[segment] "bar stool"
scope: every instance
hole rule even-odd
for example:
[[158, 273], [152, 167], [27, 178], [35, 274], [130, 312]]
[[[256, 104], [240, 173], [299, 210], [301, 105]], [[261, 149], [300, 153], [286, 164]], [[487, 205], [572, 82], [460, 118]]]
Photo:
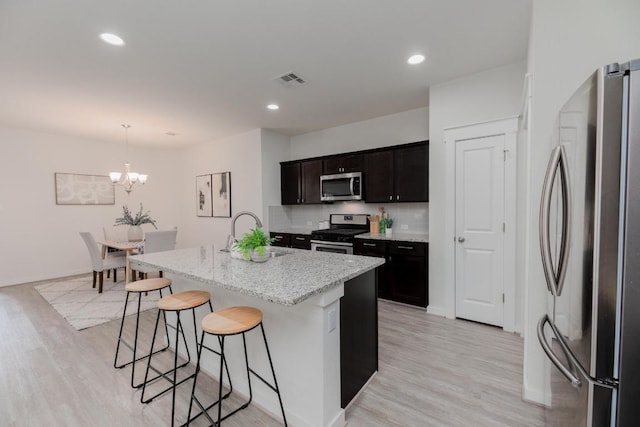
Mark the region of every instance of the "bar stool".
[[[148, 354], [136, 359], [137, 353], [140, 311], [142, 294], [154, 291], [159, 291], [160, 297], [163, 298], [162, 290], [168, 287], [171, 294], [173, 293], [171, 288], [172, 282], [169, 278], [154, 278], [127, 283], [125, 287], [127, 292], [124, 306], [123, 315], [120, 328], [114, 361], [114, 367], [119, 369], [132, 364], [131, 381], [131, 387], [136, 388], [142, 387], [142, 383], [134, 384], [135, 368], [137, 362], [150, 356]], [[133, 346], [122, 338], [122, 334], [125, 321], [127, 304], [131, 293], [138, 293], [138, 300], [136, 316], [135, 333]], [[118, 356], [121, 343], [128, 348], [133, 351], [133, 356], [131, 361], [118, 365]], [[169, 340], [168, 331], [166, 324], [166, 315], [164, 319], [167, 341]], [[164, 348], [157, 350], [154, 354], [168, 349], [168, 343]]]
[[[195, 376], [195, 373], [177, 382], [177, 371], [188, 364], [191, 358], [180, 317], [181, 312], [187, 310], [192, 310], [194, 331], [196, 346], [198, 345], [195, 309], [208, 303], [210, 310], [213, 311], [209, 293], [205, 291], [190, 290], [166, 296], [160, 299], [157, 304], [158, 310], [151, 347], [149, 354], [145, 378], [142, 386], [141, 403], [148, 403], [157, 397], [172, 389], [172, 418], [171, 425], [174, 425], [176, 388], [184, 382]], [[157, 333], [159, 321], [161, 314], [164, 316], [167, 311], [175, 312], [177, 320], [175, 328], [171, 325], [167, 325], [176, 330], [175, 341], [175, 351], [173, 368], [163, 373], [151, 365], [154, 353], [153, 349]], [[145, 392], [148, 384], [160, 378], [165, 378], [170, 384], [170, 386], [145, 400]], [[181, 333], [187, 353], [187, 361], [178, 367], [178, 357], [179, 337]], [[150, 379], [149, 374], [149, 370], [154, 370], [158, 375]], [[173, 372], [173, 379], [167, 376]]]
[[[252, 400], [251, 374], [253, 374], [277, 394], [285, 427], [287, 422], [277, 381], [262, 321], [263, 315], [259, 309], [253, 307], [238, 306], [221, 309], [205, 316], [202, 321], [202, 333], [198, 353], [198, 358], [186, 425], [203, 414], [213, 426], [220, 426], [221, 421], [249, 406]], [[249, 389], [249, 400], [236, 409], [222, 417], [222, 396], [224, 349], [225, 337], [242, 334]], [[219, 379], [218, 400], [205, 408], [195, 396], [195, 389], [200, 366], [201, 352], [203, 347], [210, 349], [204, 345], [205, 334], [217, 336], [219, 340], [221, 361], [220, 366]], [[273, 378], [273, 386], [249, 367], [245, 334], [259, 326], [260, 326]], [[217, 423], [210, 417], [207, 411], [218, 403]], [[201, 410], [192, 420], [191, 413], [194, 400]]]

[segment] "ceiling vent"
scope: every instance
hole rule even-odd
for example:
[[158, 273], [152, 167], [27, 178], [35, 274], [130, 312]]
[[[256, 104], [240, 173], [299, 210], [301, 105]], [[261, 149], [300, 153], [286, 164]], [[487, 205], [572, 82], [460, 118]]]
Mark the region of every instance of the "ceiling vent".
[[288, 87], [297, 87], [303, 85], [308, 82], [297, 73], [291, 71], [284, 74], [274, 78], [274, 79], [278, 81], [282, 84]]

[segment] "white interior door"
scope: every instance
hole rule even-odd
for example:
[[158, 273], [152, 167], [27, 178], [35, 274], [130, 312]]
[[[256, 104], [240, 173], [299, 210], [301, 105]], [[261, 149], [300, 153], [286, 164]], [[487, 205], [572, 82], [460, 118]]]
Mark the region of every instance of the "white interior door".
[[455, 228], [456, 232], [455, 270], [456, 316], [462, 318], [499, 326], [503, 326], [504, 316], [504, 276], [505, 172], [505, 135], [495, 135], [456, 141], [455, 152], [456, 173], [455, 188], [456, 220]]

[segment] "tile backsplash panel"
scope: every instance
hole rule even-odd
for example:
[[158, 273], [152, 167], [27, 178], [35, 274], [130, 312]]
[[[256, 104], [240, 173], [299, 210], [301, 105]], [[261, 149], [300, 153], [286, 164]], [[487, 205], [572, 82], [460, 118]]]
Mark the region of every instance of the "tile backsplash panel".
[[[317, 229], [319, 221], [329, 220], [329, 214], [366, 214], [373, 215], [378, 213], [378, 207], [384, 207], [389, 216], [394, 219], [394, 230], [403, 231], [414, 233], [423, 233], [428, 234], [429, 224], [429, 203], [370, 204], [359, 202], [339, 202], [332, 204], [284, 206], [269, 206], [269, 230], [289, 228], [308, 228]], [[402, 228], [403, 224], [407, 226], [406, 230]]]

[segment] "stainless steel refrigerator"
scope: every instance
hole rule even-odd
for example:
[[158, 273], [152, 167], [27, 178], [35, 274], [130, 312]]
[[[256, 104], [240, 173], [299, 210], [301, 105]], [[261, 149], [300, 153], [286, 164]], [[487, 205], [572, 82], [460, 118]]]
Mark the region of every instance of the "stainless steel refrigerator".
[[579, 88], [560, 111], [542, 193], [540, 212], [540, 247], [548, 294], [548, 311], [538, 322], [538, 340], [551, 362], [546, 393], [550, 400], [545, 415], [548, 426], [640, 426], [640, 59], [623, 64], [611, 64], [600, 68]]

